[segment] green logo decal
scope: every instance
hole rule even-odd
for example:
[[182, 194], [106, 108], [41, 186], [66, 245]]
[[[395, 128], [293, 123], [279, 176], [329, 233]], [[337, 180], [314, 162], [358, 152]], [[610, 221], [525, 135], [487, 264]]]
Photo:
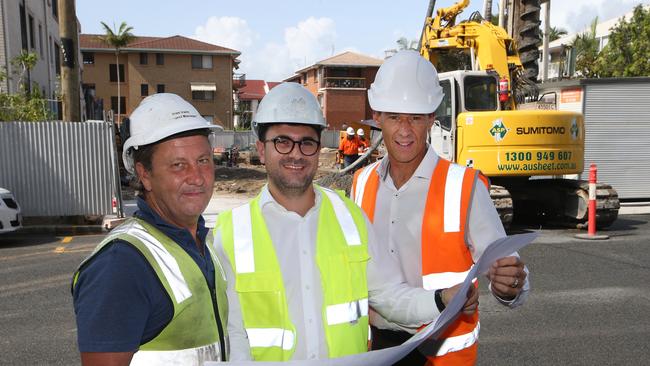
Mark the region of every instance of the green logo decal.
[[575, 117], [572, 121], [572, 123], [570, 131], [572, 139], [575, 140], [578, 138], [579, 131]]
[[506, 127], [501, 118], [498, 119], [492, 122], [492, 127], [489, 131], [489, 132], [495, 140], [497, 142], [498, 142], [502, 141], [510, 129]]

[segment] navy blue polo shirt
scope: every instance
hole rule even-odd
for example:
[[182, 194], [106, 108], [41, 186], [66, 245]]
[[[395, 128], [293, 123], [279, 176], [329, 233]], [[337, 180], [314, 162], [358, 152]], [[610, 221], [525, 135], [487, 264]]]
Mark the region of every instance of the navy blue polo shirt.
[[[78, 332], [78, 344], [80, 352], [132, 352], [138, 350], [140, 345], [149, 341], [159, 334], [173, 317], [173, 306], [171, 300], [155, 272], [143, 255], [131, 245], [121, 240], [114, 240], [88, 263], [84, 267], [79, 276], [73, 295], [73, 300]], [[156, 227], [182, 247], [194, 260], [203, 273], [210, 287], [214, 289], [214, 267], [206, 248], [205, 257], [200, 253], [189, 231], [167, 223], [140, 198], [137, 199], [138, 210], [135, 215]], [[204, 243], [209, 230], [205, 226], [204, 218], [200, 217], [198, 223], [197, 237]]]

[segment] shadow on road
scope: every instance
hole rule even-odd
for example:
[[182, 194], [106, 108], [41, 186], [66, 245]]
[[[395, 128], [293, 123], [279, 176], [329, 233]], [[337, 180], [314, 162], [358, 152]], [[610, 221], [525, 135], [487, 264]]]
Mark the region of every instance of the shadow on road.
[[0, 234], [0, 248], [13, 248], [26, 247], [30, 246], [43, 244], [50, 243], [57, 241], [58, 237], [48, 234], [44, 234], [40, 235], [31, 233], [23, 233], [19, 231], [5, 234]]

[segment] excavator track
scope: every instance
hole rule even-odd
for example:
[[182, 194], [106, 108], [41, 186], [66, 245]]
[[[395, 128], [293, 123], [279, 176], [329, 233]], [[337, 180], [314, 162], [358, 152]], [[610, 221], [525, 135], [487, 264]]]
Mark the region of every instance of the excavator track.
[[510, 192], [504, 187], [496, 185], [491, 185], [489, 192], [494, 204], [496, 208], [504, 228], [508, 228], [511, 224], [513, 220], [513, 201]]
[[[511, 184], [504, 184], [509, 192], [512, 200], [513, 218], [516, 222], [535, 223], [544, 223], [561, 226], [579, 228], [586, 228], [588, 219], [589, 186], [587, 181], [564, 179], [541, 179], [515, 182]], [[620, 204], [617, 192], [609, 185], [602, 183], [598, 183], [596, 189], [596, 226], [601, 229], [609, 226], [617, 219]], [[493, 196], [496, 206], [497, 202]]]

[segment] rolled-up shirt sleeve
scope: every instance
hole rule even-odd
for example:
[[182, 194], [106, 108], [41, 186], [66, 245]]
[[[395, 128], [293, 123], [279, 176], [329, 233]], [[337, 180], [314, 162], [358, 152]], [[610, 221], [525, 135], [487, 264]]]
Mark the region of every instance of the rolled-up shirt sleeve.
[[370, 306], [385, 319], [405, 328], [415, 329], [436, 320], [440, 313], [435, 304], [434, 291], [426, 290], [422, 288], [411, 287], [407, 283], [399, 264], [390, 252], [386, 241], [377, 239], [371, 225], [366, 218], [366, 225], [368, 229], [368, 247], [370, 258], [367, 269], [367, 274]]
[[[487, 189], [483, 184], [478, 183], [475, 188], [468, 220], [469, 220], [468, 243], [475, 263], [490, 243], [498, 239], [507, 236], [498, 214]], [[490, 290], [498, 302], [512, 308], [519, 306], [525, 303], [530, 291], [529, 270], [525, 265], [524, 270], [527, 274], [526, 279], [521, 291], [518, 296], [511, 300], [505, 300], [498, 297], [492, 290], [490, 284]], [[519, 257], [519, 254], [516, 252], [510, 255]]]

